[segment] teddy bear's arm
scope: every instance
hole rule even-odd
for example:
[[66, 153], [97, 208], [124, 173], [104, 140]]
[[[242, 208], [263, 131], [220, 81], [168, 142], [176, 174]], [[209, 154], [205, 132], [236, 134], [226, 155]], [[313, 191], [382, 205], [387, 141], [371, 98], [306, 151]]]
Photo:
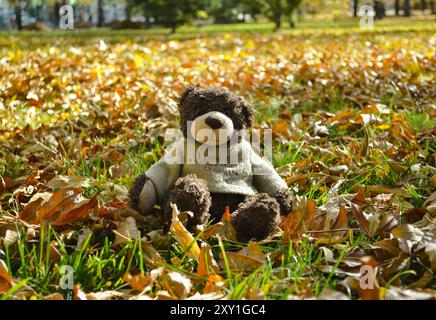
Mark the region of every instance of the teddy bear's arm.
[[168, 149], [168, 151], [165, 156], [150, 167], [147, 172], [137, 177], [129, 193], [130, 199], [130, 205], [133, 209], [137, 210], [143, 214], [147, 214], [151, 211], [155, 204], [162, 203], [171, 188], [179, 176], [180, 176], [182, 164], [179, 159], [175, 158], [173, 152], [177, 146]]
[[263, 159], [259, 156], [253, 151], [252, 159], [253, 175], [253, 184], [257, 191], [261, 193], [266, 193], [276, 199], [280, 206], [281, 214], [285, 215], [289, 214], [292, 210], [293, 206], [293, 197], [292, 192], [288, 191], [288, 187], [286, 183], [279, 175], [272, 165], [267, 161]]
[[284, 190], [287, 190], [288, 187], [286, 183], [279, 175], [274, 168], [269, 162], [262, 158], [256, 153], [252, 150], [252, 155], [251, 157], [253, 173], [253, 184], [257, 191], [261, 193], [266, 193], [272, 196]]
[[151, 180], [147, 180], [143, 187], [141, 192], [139, 196], [139, 201], [138, 206], [142, 214], [146, 214], [149, 213], [157, 202], [157, 194], [156, 189], [153, 184]]

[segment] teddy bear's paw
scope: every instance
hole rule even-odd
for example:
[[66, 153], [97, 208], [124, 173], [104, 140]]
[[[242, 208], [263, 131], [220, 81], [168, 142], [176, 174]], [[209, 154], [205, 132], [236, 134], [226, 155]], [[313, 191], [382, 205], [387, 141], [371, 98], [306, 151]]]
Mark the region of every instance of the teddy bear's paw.
[[260, 240], [264, 239], [269, 235], [273, 233], [280, 221], [280, 206], [276, 200], [265, 193], [262, 193], [247, 197], [245, 201], [239, 205], [237, 210], [232, 215], [232, 223], [236, 230], [238, 238], [242, 240], [248, 240], [253, 239]]
[[294, 197], [292, 193], [287, 190], [283, 190], [278, 192], [272, 196], [276, 199], [280, 206], [280, 213], [283, 215], [287, 216], [293, 209], [293, 205]]
[[175, 203], [180, 211], [190, 211], [194, 214], [188, 217], [187, 227], [190, 228], [196, 225], [206, 223], [210, 216], [209, 213], [209, 209], [211, 205], [211, 197], [206, 183], [203, 179], [199, 179], [194, 175], [188, 175], [177, 179], [176, 183], [169, 193], [164, 208], [164, 214], [170, 221], [172, 210], [171, 203]]
[[145, 174], [140, 174], [135, 180], [132, 186], [129, 191], [129, 206], [133, 209], [139, 212], [141, 211], [139, 207], [140, 195], [143, 188], [147, 180], [147, 178]]

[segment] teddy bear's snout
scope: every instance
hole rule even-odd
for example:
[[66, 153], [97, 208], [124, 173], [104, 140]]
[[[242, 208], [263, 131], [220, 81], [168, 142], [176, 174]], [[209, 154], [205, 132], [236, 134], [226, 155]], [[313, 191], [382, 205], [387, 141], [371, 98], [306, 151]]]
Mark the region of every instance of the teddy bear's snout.
[[205, 123], [211, 128], [213, 129], [217, 129], [221, 128], [224, 124], [224, 122], [223, 120], [213, 116], [210, 116], [205, 119]]

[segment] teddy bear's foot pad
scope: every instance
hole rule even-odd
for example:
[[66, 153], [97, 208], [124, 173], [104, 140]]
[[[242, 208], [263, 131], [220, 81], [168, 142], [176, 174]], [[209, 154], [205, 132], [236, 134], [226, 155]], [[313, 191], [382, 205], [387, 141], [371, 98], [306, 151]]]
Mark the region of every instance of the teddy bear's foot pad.
[[240, 204], [237, 210], [232, 215], [232, 221], [237, 233], [238, 237], [243, 240], [248, 240], [252, 239], [261, 240], [265, 238], [274, 231], [280, 221], [280, 206], [276, 200], [265, 193], [261, 193], [253, 196], [248, 196], [244, 202]]

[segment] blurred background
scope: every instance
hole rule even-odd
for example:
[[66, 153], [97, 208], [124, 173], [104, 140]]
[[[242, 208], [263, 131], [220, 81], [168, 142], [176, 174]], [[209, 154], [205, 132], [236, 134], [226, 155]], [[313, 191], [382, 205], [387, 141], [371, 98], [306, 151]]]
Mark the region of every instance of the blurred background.
[[68, 1], [54, 0], [0, 0], [0, 29], [37, 30], [48, 31], [59, 28], [59, 10], [62, 5], [69, 4], [74, 8], [74, 29], [99, 28], [124, 29], [150, 29], [156, 31], [175, 33], [180, 27], [198, 27], [211, 31], [219, 25], [228, 24], [233, 29], [246, 29], [263, 27], [272, 29], [303, 27], [317, 27], [316, 22], [330, 23], [345, 26], [356, 23], [356, 17], [361, 16], [369, 6], [373, 9], [375, 19], [380, 20], [393, 17], [411, 17], [415, 20], [433, 20], [436, 12], [436, 0], [387, 0], [383, 1], [347, 0], [191, 0], [184, 1], [170, 0], [127, 0], [123, 1], [105, 0], [72, 0]]

